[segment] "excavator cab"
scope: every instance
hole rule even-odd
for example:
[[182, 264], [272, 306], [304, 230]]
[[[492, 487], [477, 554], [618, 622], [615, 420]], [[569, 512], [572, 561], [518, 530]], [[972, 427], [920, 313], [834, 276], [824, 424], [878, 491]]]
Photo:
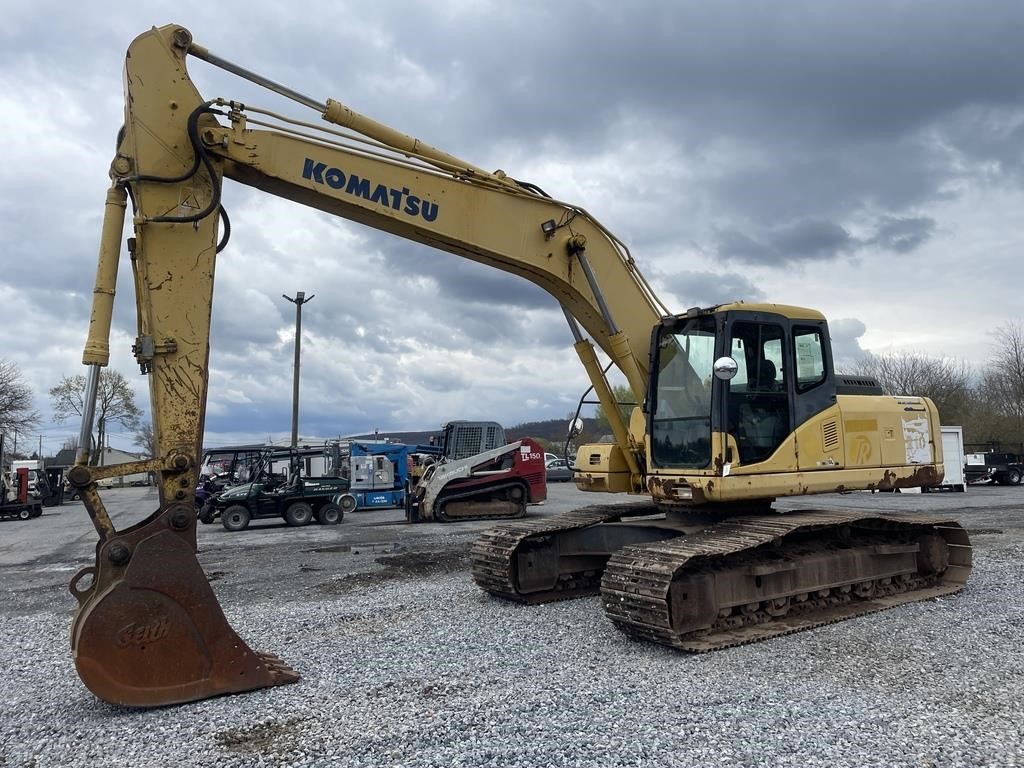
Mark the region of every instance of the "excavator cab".
[[[648, 452], [648, 488], [661, 504], [748, 504], [755, 499], [764, 507], [778, 496], [861, 487], [884, 489], [926, 484], [941, 471], [941, 450], [937, 436], [940, 424], [934, 405], [924, 397], [886, 398], [875, 380], [835, 373], [827, 323], [821, 313], [801, 307], [736, 303], [664, 318], [652, 333], [651, 378], [646, 404]], [[879, 477], [878, 466], [903, 466]]]
[[[689, 313], [665, 319], [655, 330], [652, 354], [655, 360], [649, 400], [651, 453], [653, 467], [701, 470], [761, 463], [783, 449], [793, 429], [836, 402], [836, 386], [831, 364], [831, 352], [824, 318], [809, 309], [802, 318], [776, 312], [720, 309]], [[726, 436], [712, 452], [714, 432]]]

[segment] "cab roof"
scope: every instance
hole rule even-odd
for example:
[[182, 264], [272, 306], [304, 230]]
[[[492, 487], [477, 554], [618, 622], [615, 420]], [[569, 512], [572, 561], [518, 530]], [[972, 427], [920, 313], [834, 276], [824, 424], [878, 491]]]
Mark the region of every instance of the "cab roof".
[[761, 312], [778, 314], [792, 320], [802, 320], [823, 321], [827, 319], [819, 310], [793, 305], [783, 304], [737, 301], [706, 308], [692, 308], [684, 314], [698, 314], [732, 311]]

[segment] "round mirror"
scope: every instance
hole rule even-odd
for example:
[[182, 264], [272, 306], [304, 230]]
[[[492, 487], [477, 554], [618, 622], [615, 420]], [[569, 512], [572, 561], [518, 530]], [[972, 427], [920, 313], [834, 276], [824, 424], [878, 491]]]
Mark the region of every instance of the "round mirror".
[[576, 418], [569, 424], [569, 434], [570, 438], [575, 437], [582, 433], [584, 428], [584, 421], [580, 418]]
[[720, 380], [727, 381], [735, 377], [738, 371], [738, 364], [733, 358], [726, 356], [718, 359], [714, 362], [713, 367], [714, 376]]

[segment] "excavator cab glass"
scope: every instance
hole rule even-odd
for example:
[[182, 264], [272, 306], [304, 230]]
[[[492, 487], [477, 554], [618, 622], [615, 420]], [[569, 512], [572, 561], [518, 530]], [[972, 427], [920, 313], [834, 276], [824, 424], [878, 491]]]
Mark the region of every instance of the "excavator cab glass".
[[654, 397], [650, 399], [653, 459], [657, 466], [697, 468], [709, 465], [711, 461], [711, 432], [713, 367], [716, 356], [716, 323], [713, 315], [685, 319], [672, 330], [660, 329], [655, 345], [656, 360], [653, 369], [656, 373]]
[[740, 462], [747, 464], [762, 461], [774, 453], [790, 433], [790, 418], [789, 399], [786, 387], [785, 341], [786, 331], [782, 325], [769, 322], [752, 322], [742, 321], [731, 324], [730, 354], [738, 363], [737, 375], [729, 381], [726, 403], [728, 432], [736, 438]]

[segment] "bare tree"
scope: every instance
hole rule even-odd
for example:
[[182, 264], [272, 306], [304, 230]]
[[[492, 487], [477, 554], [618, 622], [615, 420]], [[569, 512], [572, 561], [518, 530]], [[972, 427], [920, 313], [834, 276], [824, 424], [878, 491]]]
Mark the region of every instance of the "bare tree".
[[915, 352], [905, 353], [890, 352], [864, 357], [856, 363], [854, 373], [874, 377], [886, 393], [892, 395], [915, 395], [930, 397], [938, 409], [943, 422], [949, 424], [962, 424], [971, 410], [973, 396], [972, 389], [973, 369], [965, 361], [953, 358], [934, 357]]
[[978, 399], [984, 407], [986, 417], [981, 425], [983, 441], [997, 443], [1019, 443], [1024, 437], [1024, 326], [1018, 321], [1010, 321], [996, 329], [993, 351], [983, 372], [977, 392]]
[[[23, 381], [21, 372], [15, 364], [5, 359], [0, 359], [0, 432], [6, 435], [25, 434], [38, 425], [40, 418], [38, 412], [33, 409], [33, 397], [31, 388]], [[7, 443], [8, 450], [12, 448], [12, 443]]]
[[[119, 372], [103, 368], [100, 373], [97, 391], [95, 444], [99, 449], [103, 447], [108, 426], [117, 423], [132, 430], [138, 426], [141, 410], [135, 405], [134, 396], [126, 378]], [[62, 378], [59, 384], [49, 390], [55, 421], [62, 423], [72, 416], [81, 417], [84, 411], [86, 379], [82, 374], [70, 377], [66, 376]], [[93, 462], [99, 454], [99, 450], [93, 452]]]
[[142, 422], [139, 426], [135, 433], [134, 445], [138, 446], [142, 451], [146, 458], [153, 458], [156, 453], [156, 444], [154, 432], [152, 426], [149, 422]]

